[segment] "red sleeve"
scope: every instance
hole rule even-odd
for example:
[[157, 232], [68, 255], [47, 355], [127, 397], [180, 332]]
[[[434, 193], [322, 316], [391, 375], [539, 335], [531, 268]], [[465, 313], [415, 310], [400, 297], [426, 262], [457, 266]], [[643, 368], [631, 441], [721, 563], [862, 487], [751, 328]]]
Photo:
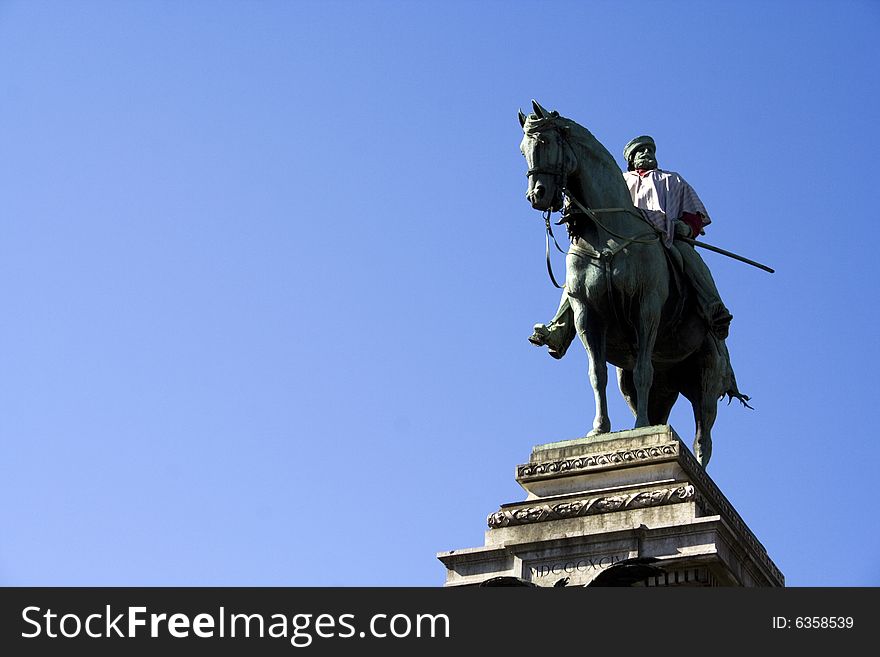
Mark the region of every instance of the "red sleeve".
[[681, 217], [681, 221], [685, 222], [691, 228], [692, 237], [696, 237], [699, 235], [704, 233], [703, 228], [703, 215], [699, 213], [684, 212]]

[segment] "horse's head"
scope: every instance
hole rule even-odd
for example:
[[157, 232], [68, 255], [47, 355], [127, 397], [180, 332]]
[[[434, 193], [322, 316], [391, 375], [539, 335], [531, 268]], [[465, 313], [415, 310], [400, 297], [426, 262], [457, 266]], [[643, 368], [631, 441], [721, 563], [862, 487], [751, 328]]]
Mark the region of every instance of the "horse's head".
[[570, 126], [567, 120], [554, 111], [550, 113], [533, 100], [534, 113], [527, 116], [519, 111], [519, 120], [524, 132], [520, 148], [527, 161], [528, 188], [526, 196], [533, 208], [543, 211], [548, 209], [554, 211], [561, 209], [563, 201], [563, 192], [568, 176], [574, 173], [578, 164], [568, 141]]

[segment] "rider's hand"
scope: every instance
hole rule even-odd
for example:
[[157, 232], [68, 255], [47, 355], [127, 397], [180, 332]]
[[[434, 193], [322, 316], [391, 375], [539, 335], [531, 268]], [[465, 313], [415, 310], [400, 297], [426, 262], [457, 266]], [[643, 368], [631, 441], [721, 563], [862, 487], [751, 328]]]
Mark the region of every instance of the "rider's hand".
[[691, 228], [684, 222], [678, 219], [675, 223], [675, 237], [683, 237], [690, 238], [692, 234]]

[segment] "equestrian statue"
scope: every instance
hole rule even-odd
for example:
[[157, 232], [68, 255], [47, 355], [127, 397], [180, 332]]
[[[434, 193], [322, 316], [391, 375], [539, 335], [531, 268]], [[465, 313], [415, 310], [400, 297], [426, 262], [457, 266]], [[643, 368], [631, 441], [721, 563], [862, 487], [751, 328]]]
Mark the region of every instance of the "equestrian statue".
[[610, 432], [606, 393], [609, 362], [617, 367], [619, 388], [636, 418], [636, 428], [666, 423], [679, 394], [691, 402], [695, 420], [694, 454], [705, 468], [712, 451], [711, 431], [716, 418], [717, 403], [722, 397], [735, 398], [748, 408], [749, 397], [739, 392], [725, 341], [732, 317], [721, 298], [707, 266], [693, 247], [702, 246], [771, 271], [763, 265], [694, 240], [712, 220], [696, 193], [679, 174], [657, 168], [655, 140], [645, 134], [632, 140], [623, 151], [629, 169], [622, 175], [612, 155], [586, 128], [532, 101], [534, 113], [518, 115], [524, 134], [520, 147], [527, 163], [528, 190], [526, 196], [533, 208], [543, 212], [548, 236], [548, 269], [552, 213], [560, 211], [571, 242], [566, 254], [566, 277], [558, 312], [548, 324], [537, 324], [529, 340], [537, 346], [547, 346], [552, 357], [561, 358], [576, 335], [580, 338], [589, 356], [589, 376], [595, 399], [595, 416], [590, 436]]

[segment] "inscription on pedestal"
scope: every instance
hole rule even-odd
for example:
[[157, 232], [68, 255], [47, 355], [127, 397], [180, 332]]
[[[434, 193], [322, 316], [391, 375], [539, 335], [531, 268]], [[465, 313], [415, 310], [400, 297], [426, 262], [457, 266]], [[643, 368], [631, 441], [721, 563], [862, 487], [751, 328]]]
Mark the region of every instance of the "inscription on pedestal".
[[524, 564], [524, 571], [530, 581], [542, 586], [552, 586], [556, 580], [566, 577], [570, 578], [569, 585], [584, 584], [592, 580], [603, 570], [610, 567], [619, 562], [629, 558], [629, 553], [623, 552], [613, 554], [584, 556], [528, 562]]

